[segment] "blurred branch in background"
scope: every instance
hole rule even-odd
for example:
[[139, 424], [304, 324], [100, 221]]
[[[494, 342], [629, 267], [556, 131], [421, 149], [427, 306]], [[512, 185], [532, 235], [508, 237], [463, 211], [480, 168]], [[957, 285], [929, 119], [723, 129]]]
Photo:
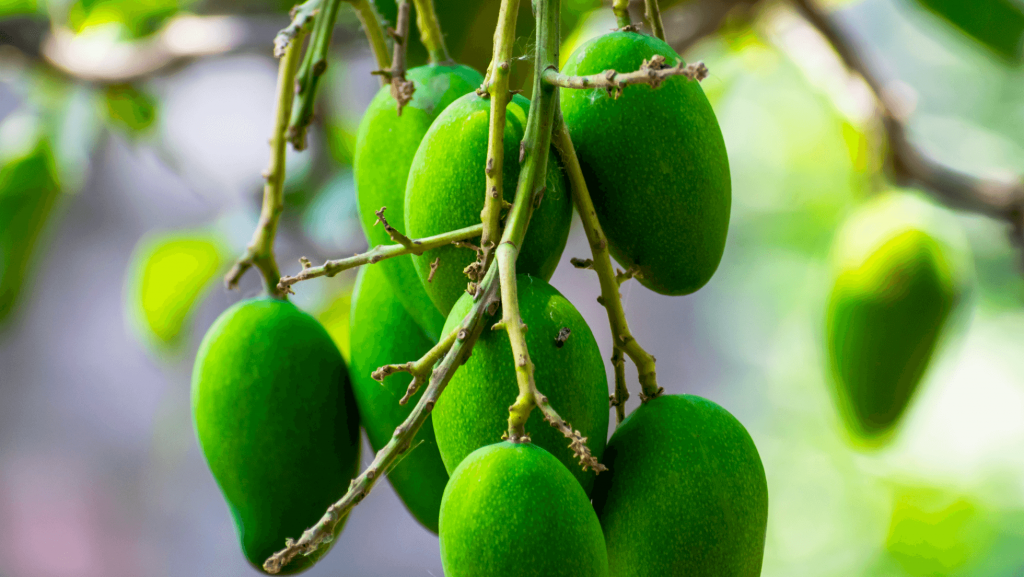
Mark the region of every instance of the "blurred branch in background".
[[876, 66], [872, 64], [850, 34], [834, 21], [826, 11], [813, 0], [792, 0], [797, 9], [827, 40], [849, 69], [862, 76], [877, 98], [888, 143], [887, 164], [895, 181], [903, 185], [919, 186], [952, 208], [974, 212], [1005, 221], [1011, 226], [1011, 237], [1015, 244], [1024, 248], [1024, 176], [1014, 182], [980, 178], [955, 170], [937, 161], [908, 139], [906, 123], [914, 108], [900, 96], [901, 92], [897, 83], [883, 78]]
[[662, 18], [665, 24], [666, 40], [680, 55], [699, 41], [719, 31], [730, 16], [751, 20], [762, 0], [697, 0], [664, 12]]

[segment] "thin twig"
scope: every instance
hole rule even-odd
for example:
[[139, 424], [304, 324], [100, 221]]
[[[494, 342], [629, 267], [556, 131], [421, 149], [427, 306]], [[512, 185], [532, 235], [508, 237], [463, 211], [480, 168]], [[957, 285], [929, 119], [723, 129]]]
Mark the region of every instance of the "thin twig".
[[[391, 240], [396, 243], [411, 249], [415, 247], [415, 242], [413, 241], [389, 224], [384, 214], [387, 208], [386, 206], [383, 206], [373, 213], [378, 217], [373, 226], [379, 223], [383, 225]], [[452, 241], [456, 242], [460, 241]]]
[[481, 219], [484, 225], [481, 241], [482, 254], [479, 261], [484, 268], [488, 267], [492, 259], [497, 240], [501, 235], [500, 217], [503, 201], [504, 140], [507, 105], [510, 99], [509, 82], [512, 54], [515, 37], [516, 18], [518, 14], [519, 0], [502, 0], [499, 10], [498, 21], [494, 36], [494, 50], [492, 60], [483, 90], [490, 98], [489, 127], [485, 176], [485, 193]]
[[295, 276], [287, 276], [280, 279], [276, 284], [278, 291], [282, 294], [291, 292], [291, 286], [301, 281], [324, 276], [332, 277], [342, 271], [366, 264], [374, 264], [382, 260], [408, 254], [421, 254], [426, 251], [459, 241], [476, 237], [480, 235], [483, 226], [478, 224], [472, 226], [429, 237], [412, 240], [408, 246], [398, 244], [378, 245], [366, 252], [342, 259], [328, 260], [322, 265], [316, 267], [308, 266], [309, 260], [303, 261], [303, 270]]
[[401, 116], [403, 107], [411, 100], [415, 91], [415, 83], [406, 79], [406, 59], [409, 37], [409, 24], [411, 5], [408, 0], [399, 0], [395, 31], [393, 35], [394, 46], [392, 64], [385, 74], [389, 81], [391, 89], [391, 96], [396, 101], [397, 115]]
[[[266, 560], [262, 568], [269, 573], [276, 574], [299, 554], [308, 555], [330, 540], [337, 525], [371, 490], [376, 482], [409, 447], [412, 439], [426, 420], [441, 394], [455, 372], [466, 360], [485, 323], [484, 319], [488, 311], [493, 311], [498, 299], [497, 295], [498, 281], [497, 267], [492, 267], [481, 284], [482, 288], [459, 328], [456, 339], [432, 374], [428, 385], [405, 421], [396, 429], [387, 445], [377, 452], [370, 466], [352, 481], [346, 494], [329, 507], [323, 517], [311, 528], [306, 530], [297, 541], [290, 539], [286, 540], [286, 547]], [[433, 348], [427, 355], [435, 353]]]
[[421, 359], [401, 364], [393, 364], [380, 367], [371, 374], [372, 379], [381, 382], [389, 375], [399, 372], [405, 372], [411, 374], [413, 378], [409, 385], [405, 394], [399, 401], [399, 405], [405, 405], [411, 397], [415, 395], [421, 385], [429, 381], [434, 366], [448, 351], [457, 339], [462, 328], [457, 328], [449, 333], [446, 337], [429, 350]]
[[613, 353], [611, 359], [614, 372], [615, 392], [609, 397], [610, 406], [615, 408], [616, 412], [616, 424], [621, 423], [625, 417], [625, 404], [630, 395], [626, 384], [625, 373], [625, 365], [624, 352], [622, 348], [618, 346], [613, 346]]
[[629, 13], [629, 0], [613, 0], [612, 6], [617, 22], [617, 26], [621, 29], [632, 26], [631, 17]]
[[[559, 114], [555, 123], [553, 142], [560, 155], [570, 183], [574, 203], [581, 219], [593, 256], [591, 266], [597, 273], [601, 288], [600, 302], [605, 307], [612, 333], [613, 346], [622, 349], [636, 365], [642, 390], [641, 400], [646, 401], [658, 396], [664, 391], [657, 383], [655, 358], [642, 348], [631, 334], [618, 290], [619, 286], [609, 255], [607, 239], [600, 224], [569, 134]], [[621, 388], [617, 379], [616, 402], [623, 403], [628, 395], [623, 381]]]
[[897, 97], [897, 90], [872, 67], [849, 33], [840, 26], [814, 0], [792, 0], [800, 13], [826, 38], [849, 69], [862, 77], [875, 94], [881, 109], [881, 115], [888, 142], [887, 165], [897, 183], [919, 186], [950, 207], [974, 212], [1005, 221], [1010, 225], [1012, 239], [1019, 245], [1024, 245], [1024, 178], [1009, 182], [975, 177], [953, 169], [941, 163], [910, 141], [906, 124], [910, 112]]
[[377, 69], [381, 70], [389, 68], [391, 64], [384, 31], [380, 23], [375, 10], [370, 0], [347, 0], [353, 7], [363, 27], [377, 64]]
[[509, 428], [506, 438], [513, 442], [529, 441], [525, 426], [533, 407], [538, 408], [546, 421], [560, 431], [570, 442], [569, 446], [585, 471], [590, 467], [596, 472], [607, 470], [591, 453], [581, 432], [574, 429], [560, 417], [545, 395], [539, 391], [534, 379], [534, 365], [530, 359], [525, 337], [526, 328], [521, 319], [517, 290], [516, 261], [537, 197], [543, 193], [555, 114], [558, 107], [557, 87], [544, 83], [541, 71], [556, 67], [559, 42], [559, 0], [537, 0], [537, 52], [535, 61], [534, 100], [529, 111], [521, 149], [524, 162], [520, 172], [515, 198], [501, 242], [496, 250], [496, 261], [501, 279], [501, 297], [503, 316], [500, 325], [509, 335], [519, 392], [515, 401], [509, 408]]
[[276, 36], [274, 40], [274, 53], [275, 57], [280, 58], [284, 56], [286, 49], [302, 30], [305, 30], [315, 17], [319, 11], [322, 4], [323, 0], [309, 0], [299, 5], [294, 6], [291, 12], [291, 16], [292, 20], [288, 26], [280, 31]]
[[352, 4], [362, 24], [379, 66], [383, 69], [389, 68], [390, 63], [383, 31], [368, 0], [321, 0], [323, 4], [315, 18], [315, 23], [309, 49], [306, 54], [296, 82], [296, 103], [293, 109], [288, 128], [288, 140], [296, 150], [305, 150], [307, 143], [307, 132], [314, 115], [314, 107], [319, 83], [328, 66], [327, 59], [340, 6], [344, 1]]
[[657, 89], [666, 78], [679, 76], [698, 81], [704, 79], [708, 73], [707, 67], [701, 62], [686, 65], [681, 61], [675, 66], [665, 67], [665, 56], [655, 55], [649, 60], [644, 61], [639, 70], [628, 72], [618, 72], [614, 70], [607, 70], [601, 73], [584, 76], [569, 76], [552, 69], [545, 70], [543, 76], [545, 82], [565, 88], [576, 89], [584, 89], [603, 88], [614, 98], [621, 96], [624, 87], [630, 85], [645, 84]]
[[427, 50], [429, 59], [431, 63], [439, 64], [452, 62], [444, 41], [444, 36], [439, 23], [433, 0], [413, 0], [417, 13], [417, 27], [419, 31], [421, 41]]
[[280, 275], [273, 251], [273, 245], [280, 217], [284, 207], [283, 197], [286, 143], [285, 134], [294, 94], [292, 88], [302, 49], [302, 42], [305, 32], [300, 30], [288, 46], [279, 64], [274, 128], [270, 139], [271, 155], [269, 166], [263, 174], [265, 181], [262, 207], [259, 222], [245, 253], [238, 259], [225, 277], [225, 284], [230, 289], [236, 288], [240, 279], [249, 268], [256, 266], [262, 274], [267, 292], [274, 296], [284, 295], [277, 288]]
[[664, 41], [665, 39], [665, 32], [658, 3], [658, 0], [645, 0], [645, 15], [654, 36]]

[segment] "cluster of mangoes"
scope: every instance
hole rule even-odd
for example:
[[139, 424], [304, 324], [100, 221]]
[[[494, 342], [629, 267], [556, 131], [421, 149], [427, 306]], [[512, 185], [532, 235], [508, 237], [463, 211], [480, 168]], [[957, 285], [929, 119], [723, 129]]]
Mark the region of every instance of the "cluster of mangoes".
[[[529, 440], [501, 441], [517, 388], [509, 337], [505, 331], [484, 331], [388, 478], [414, 518], [440, 537], [441, 558], [447, 576], [760, 575], [767, 519], [767, 485], [759, 454], [745, 428], [723, 408], [700, 397], [663, 395], [648, 399], [609, 435], [608, 380], [595, 337], [577, 309], [549, 283], [566, 243], [572, 210], [569, 184], [552, 150], [543, 198], [534, 210], [516, 266], [519, 307], [538, 386], [608, 470], [599, 474], [579, 466], [567, 440], [534, 410], [526, 424]], [[351, 361], [348, 368], [327, 333], [314, 319], [286, 301], [269, 298], [245, 301], [224, 312], [202, 341], [193, 376], [193, 408], [199, 441], [234, 516], [245, 555], [255, 567], [318, 521], [329, 504], [342, 496], [356, 472], [360, 423], [375, 451], [383, 449], [423, 391], [401, 406], [411, 376], [400, 372], [379, 383], [370, 376], [377, 367], [416, 360], [461, 323], [472, 303], [464, 270], [477, 258], [471, 249], [449, 246], [382, 261], [359, 271], [350, 314]], [[613, 256], [654, 292], [671, 295], [691, 294], [710, 280], [722, 257], [730, 212], [731, 183], [724, 141], [713, 112], [698, 83], [674, 76], [658, 87], [628, 86], [617, 96], [602, 89], [561, 91], [561, 108]], [[382, 89], [368, 108], [358, 132], [355, 167], [358, 202], [370, 246], [392, 242], [374, 214], [386, 206], [388, 225], [415, 239], [476, 224], [483, 209], [490, 102], [476, 93], [483, 76], [465, 65], [430, 64], [407, 71], [416, 91], [399, 115], [389, 89]], [[563, 69], [566, 74], [587, 75], [610, 69], [632, 71], [659, 54], [674, 66], [681, 58], [663, 41], [632, 31], [618, 31], [580, 45]], [[506, 108], [503, 179], [505, 200], [513, 201], [520, 165], [517, 161], [530, 101], [515, 94]], [[317, 559], [305, 556], [285, 567], [286, 573], [301, 570]]]

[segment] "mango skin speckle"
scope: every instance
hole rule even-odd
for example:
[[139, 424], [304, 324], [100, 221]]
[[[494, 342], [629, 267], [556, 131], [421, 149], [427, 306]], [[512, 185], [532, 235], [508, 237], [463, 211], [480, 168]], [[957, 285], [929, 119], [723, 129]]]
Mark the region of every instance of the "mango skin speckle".
[[600, 525], [587, 497], [571, 474], [556, 458], [539, 446], [529, 443], [500, 442], [478, 449], [466, 458], [453, 473], [442, 500], [440, 523], [440, 544], [442, 563], [446, 577], [605, 577], [609, 575], [606, 548]]
[[[265, 298], [239, 302], [221, 314], [208, 331], [200, 345], [192, 377], [192, 408], [196, 434], [208, 465], [230, 508], [245, 557], [256, 568], [262, 570], [263, 561], [285, 546], [285, 538], [297, 538], [322, 517], [327, 507], [346, 493], [350, 480], [356, 475], [360, 451], [358, 414], [344, 361], [326, 330], [312, 317], [287, 301]], [[282, 573], [297, 573], [311, 566], [330, 548], [325, 546], [312, 555], [299, 557], [285, 567]]]
[[[517, 288], [521, 318], [527, 326], [525, 337], [531, 360], [535, 366], [534, 378], [541, 393], [547, 396], [557, 412], [574, 429], [582, 433], [592, 454], [600, 460], [607, 440], [609, 418], [607, 377], [600, 351], [592, 332], [576, 308], [552, 286], [543, 280], [526, 275], [517, 275]], [[498, 441], [508, 428], [508, 408], [517, 398], [518, 388], [510, 342], [506, 332], [484, 329], [468, 360], [454, 375], [432, 411], [439, 450], [449, 473], [476, 449]], [[562, 433], [545, 421], [539, 409], [534, 409], [527, 420], [526, 431], [535, 444], [549, 451], [569, 469], [589, 495], [596, 476], [593, 471], [583, 471]], [[455, 330], [472, 306], [472, 299], [467, 293], [454, 307], [445, 326], [445, 331]], [[555, 338], [564, 327], [570, 330], [568, 338], [559, 347]]]
[[602, 462], [610, 469], [598, 476], [592, 499], [607, 541], [610, 573], [617, 577], [661, 577], [674, 574], [695, 577], [758, 577], [761, 572], [768, 516], [768, 494], [765, 473], [755, 444], [741, 423], [721, 406], [700, 397], [688, 395], [662, 395], [641, 405], [621, 423], [609, 441]]

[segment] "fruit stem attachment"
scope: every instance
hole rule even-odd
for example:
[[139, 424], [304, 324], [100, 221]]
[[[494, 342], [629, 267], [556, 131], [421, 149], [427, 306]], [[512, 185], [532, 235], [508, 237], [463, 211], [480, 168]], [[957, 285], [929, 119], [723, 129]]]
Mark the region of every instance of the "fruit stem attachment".
[[[645, 402], [660, 395], [664, 390], [658, 385], [654, 357], [644, 350], [632, 335], [626, 319], [619, 292], [619, 282], [610, 259], [607, 239], [599, 222], [568, 130], [559, 114], [556, 120], [553, 137], [554, 145], [558, 151], [570, 183], [573, 200], [582, 222], [592, 253], [591, 267], [597, 272], [601, 288], [600, 302], [605, 307], [612, 333], [613, 347], [626, 353], [637, 367], [640, 385], [642, 389], [641, 400]], [[616, 393], [612, 402], [620, 422], [623, 414], [621, 406], [628, 396], [623, 379], [620, 383], [620, 371], [616, 368]], [[622, 357], [613, 353], [613, 364]]]
[[[307, 144], [306, 139], [308, 128], [313, 118], [316, 95], [319, 82], [327, 67], [327, 58], [340, 6], [344, 2], [350, 3], [355, 10], [362, 24], [377, 61], [378, 69], [385, 70], [391, 66], [383, 30], [368, 0], [318, 0], [321, 4], [314, 18], [314, 26], [309, 48], [303, 60], [295, 87], [297, 101], [292, 113], [288, 130], [288, 140], [296, 150], [304, 150]], [[301, 9], [296, 14], [304, 14]]]
[[583, 469], [592, 468], [597, 472], [606, 470], [591, 453], [582, 434], [562, 419], [544, 394], [539, 391], [534, 380], [534, 366], [530, 358], [525, 338], [527, 328], [521, 318], [517, 293], [516, 262], [536, 201], [543, 198], [555, 114], [558, 108], [558, 88], [543, 82], [542, 72], [549, 68], [557, 68], [559, 40], [559, 0], [537, 0], [537, 48], [533, 93], [536, 101], [530, 107], [521, 148], [522, 163], [515, 197], [501, 241], [496, 251], [496, 260], [501, 280], [502, 321], [496, 325], [508, 333], [513, 355], [519, 393], [516, 400], [509, 408], [509, 426], [506, 438], [513, 442], [529, 441], [525, 426], [533, 407], [539, 408], [545, 420], [570, 440], [569, 446], [579, 460]]
[[271, 155], [268, 167], [263, 173], [265, 181], [261, 213], [257, 227], [245, 252], [234, 264], [225, 277], [225, 283], [228, 289], [236, 288], [240, 279], [249, 268], [256, 266], [262, 274], [265, 288], [272, 297], [283, 298], [285, 293], [278, 291], [279, 273], [273, 250], [273, 245], [280, 217], [284, 207], [283, 192], [286, 167], [286, 132], [294, 95], [293, 87], [306, 32], [301, 27], [287, 44], [280, 62], [276, 92], [275, 121], [270, 141]]
[[327, 66], [327, 55], [340, 4], [344, 0], [322, 0], [322, 3], [313, 20], [313, 27], [308, 48], [298, 72], [295, 85], [296, 99], [287, 133], [287, 138], [296, 150], [303, 150], [306, 146], [306, 131], [313, 115], [313, 106], [319, 81]]
[[384, 244], [376, 246], [366, 252], [346, 258], [326, 261], [323, 265], [312, 267], [306, 258], [299, 259], [304, 269], [296, 275], [280, 278], [276, 284], [279, 294], [292, 293], [291, 287], [298, 282], [324, 276], [332, 277], [342, 271], [368, 264], [374, 264], [382, 260], [408, 254], [421, 254], [426, 251], [450, 244], [455, 244], [480, 236], [482, 229], [481, 223], [471, 226], [428, 237], [412, 240], [407, 244]]
[[406, 60], [409, 37], [409, 22], [411, 10], [411, 5], [408, 0], [399, 0], [395, 29], [391, 33], [393, 41], [393, 53], [392, 64], [388, 69], [376, 71], [372, 74], [380, 75], [386, 79], [390, 85], [390, 93], [396, 103], [397, 115], [401, 116], [403, 107], [410, 102], [415, 91], [414, 82], [406, 80]]
[[645, 0], [645, 15], [651, 28], [653, 35], [659, 39], [665, 41], [665, 33], [660, 11], [658, 0]]
[[[286, 539], [286, 547], [266, 560], [263, 567], [266, 572], [272, 574], [279, 573], [292, 559], [301, 554], [309, 555], [330, 540], [337, 525], [371, 490], [375, 484], [410, 446], [411, 441], [425, 421], [457, 368], [465, 362], [484, 325], [484, 318], [488, 310], [493, 311], [497, 304], [498, 275], [496, 266], [492, 266], [482, 281], [469, 312], [455, 333], [456, 338], [440, 363], [431, 375], [428, 385], [405, 421], [396, 429], [387, 445], [377, 452], [369, 467], [353, 480], [344, 496], [329, 507], [321, 519], [311, 528], [304, 532], [299, 540]], [[427, 355], [435, 353], [433, 348]]]
[[480, 217], [484, 226], [481, 241], [483, 270], [487, 269], [493, 257], [496, 241], [501, 235], [500, 219], [503, 197], [504, 134], [506, 123], [506, 109], [511, 96], [509, 92], [509, 79], [511, 71], [511, 61], [519, 4], [519, 0], [502, 0], [499, 10], [498, 21], [494, 36], [494, 52], [484, 85], [478, 92], [481, 96], [490, 96], [489, 130], [485, 171], [485, 198]]
[[456, 328], [429, 350], [421, 359], [401, 364], [393, 364], [380, 367], [371, 374], [372, 379], [382, 383], [385, 377], [398, 372], [407, 372], [413, 376], [405, 394], [399, 401], [399, 405], [405, 405], [411, 397], [415, 395], [421, 385], [429, 381], [434, 366], [448, 351], [458, 338], [461, 328]]
[[370, 0], [344, 0], [351, 4], [363, 27], [376, 61], [378, 69], [386, 69], [391, 66], [386, 41], [385, 34]]
[[445, 44], [442, 30], [439, 23], [433, 0], [413, 0], [417, 13], [417, 25], [422, 43], [427, 49], [429, 61], [435, 64], [448, 64], [453, 62]]
[[274, 40], [274, 55], [277, 59], [283, 57], [287, 48], [300, 32], [305, 30], [314, 19], [319, 11], [323, 0], [309, 0], [302, 4], [294, 6], [290, 14], [292, 19], [291, 23], [285, 28], [278, 32]]
[[667, 77], [681, 76], [698, 81], [703, 80], [709, 71], [702, 61], [687, 65], [681, 60], [674, 66], [665, 67], [665, 56], [656, 55], [649, 60], [644, 60], [639, 70], [623, 73], [611, 69], [597, 74], [583, 76], [569, 76], [552, 69], [545, 70], [543, 76], [544, 82], [564, 88], [577, 89], [585, 89], [604, 88], [613, 99], [621, 96], [624, 87], [629, 85], [644, 84], [657, 89]]
[[629, 12], [629, 0], [613, 0], [612, 8], [617, 21], [617, 25], [620, 29], [630, 27], [632, 24], [631, 18]]

